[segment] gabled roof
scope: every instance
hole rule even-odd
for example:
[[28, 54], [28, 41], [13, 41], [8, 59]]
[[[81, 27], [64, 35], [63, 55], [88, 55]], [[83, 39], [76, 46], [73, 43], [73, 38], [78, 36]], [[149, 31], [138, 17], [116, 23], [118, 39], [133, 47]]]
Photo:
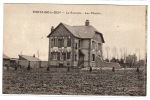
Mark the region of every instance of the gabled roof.
[[24, 55], [18, 55], [21, 57], [25, 59], [25, 60], [32, 61], [42, 61], [36, 57]]
[[6, 56], [8, 55], [3, 54], [3, 59], [10, 59], [10, 57]]
[[71, 32], [74, 36], [82, 39], [83, 37], [83, 39], [86, 38], [93, 38], [93, 37], [95, 33], [99, 33], [100, 34], [102, 38], [102, 42], [104, 43], [104, 39], [102, 33], [101, 33], [91, 25], [85, 26], [72, 26], [62, 23], [60, 23], [55, 29], [55, 30], [50, 33], [47, 37], [48, 37], [61, 25], [65, 26], [65, 29], [66, 27], [69, 32], [70, 30], [70, 34]]

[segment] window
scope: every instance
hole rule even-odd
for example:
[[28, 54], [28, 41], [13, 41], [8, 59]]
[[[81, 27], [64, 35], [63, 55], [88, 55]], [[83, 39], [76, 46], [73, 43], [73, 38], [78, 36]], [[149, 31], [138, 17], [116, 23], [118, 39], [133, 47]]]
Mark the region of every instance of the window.
[[75, 55], [75, 61], [77, 61], [77, 55]]
[[78, 43], [79, 47], [78, 45], [79, 49], [81, 45], [81, 40], [79, 40], [79, 45]]
[[56, 47], [56, 38], [54, 38], [54, 47]]
[[60, 38], [62, 39], [58, 39], [58, 47], [61, 48], [59, 47], [64, 47], [64, 39]]
[[52, 52], [51, 55], [51, 59], [57, 59], [57, 52]]
[[63, 52], [60, 52], [60, 59], [63, 60]]
[[92, 49], [95, 49], [96, 46], [95, 43], [96, 45], [95, 41], [92, 41]]
[[71, 38], [69, 36], [67, 39], [67, 47], [71, 47]]
[[57, 60], [60, 60], [60, 52], [58, 52], [57, 55]]
[[63, 52], [62, 54], [63, 56], [63, 60], [66, 61], [66, 53]]
[[67, 38], [62, 39], [64, 40], [64, 47], [67, 47]]
[[58, 39], [58, 48], [60, 48], [60, 43], [61, 39]]
[[62, 47], [61, 46], [61, 40], [63, 39], [58, 39], [58, 48]]
[[77, 51], [78, 45], [78, 44], [76, 43], [75, 48]]
[[60, 47], [64, 47], [64, 39], [65, 38], [61, 39], [60, 46]]
[[54, 45], [54, 39], [51, 39], [51, 47], [55, 46]]
[[98, 50], [101, 50], [101, 43], [98, 43]]
[[95, 54], [92, 54], [92, 61], [95, 61]]
[[70, 52], [67, 52], [67, 59], [70, 59]]

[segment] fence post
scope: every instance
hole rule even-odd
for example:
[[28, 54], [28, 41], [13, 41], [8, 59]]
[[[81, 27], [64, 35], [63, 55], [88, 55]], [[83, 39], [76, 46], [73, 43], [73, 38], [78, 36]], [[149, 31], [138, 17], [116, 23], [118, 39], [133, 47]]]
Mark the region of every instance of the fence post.
[[89, 71], [92, 72], [92, 68], [91, 66]]
[[27, 68], [27, 70], [30, 70], [30, 60]]
[[136, 71], [138, 74], [139, 70], [139, 67], [137, 67]]
[[47, 71], [49, 71], [49, 65], [47, 68]]
[[115, 68], [113, 66], [112, 71], [113, 72], [115, 72]]

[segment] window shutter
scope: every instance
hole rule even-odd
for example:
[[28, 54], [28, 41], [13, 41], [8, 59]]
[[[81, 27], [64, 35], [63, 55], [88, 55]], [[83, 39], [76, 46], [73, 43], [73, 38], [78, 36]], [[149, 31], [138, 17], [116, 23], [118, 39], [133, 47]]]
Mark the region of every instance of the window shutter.
[[64, 47], [67, 47], [67, 38], [64, 38]]
[[71, 47], [71, 38], [67, 38], [67, 47]]
[[60, 60], [60, 53], [58, 51], [57, 56], [57, 60]]
[[58, 38], [56, 38], [56, 47], [58, 47]]
[[54, 39], [51, 39], [51, 48], [53, 48], [54, 44]]
[[66, 53], [63, 53], [63, 58], [65, 62], [66, 60]]

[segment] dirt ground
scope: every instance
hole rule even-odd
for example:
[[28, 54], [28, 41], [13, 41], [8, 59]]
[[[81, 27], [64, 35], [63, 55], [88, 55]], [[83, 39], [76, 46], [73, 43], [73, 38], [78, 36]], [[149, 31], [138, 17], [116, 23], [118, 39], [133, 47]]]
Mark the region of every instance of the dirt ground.
[[136, 68], [135, 68], [131, 70], [115, 70], [113, 73], [112, 70], [92, 70], [92, 73], [88, 70], [74, 69], [70, 69], [70, 71], [67, 70], [67, 68], [52, 68], [48, 71], [47, 72], [46, 68], [32, 69], [28, 71], [27, 69], [20, 68], [16, 70], [12, 69], [8, 70], [4, 69], [3, 72], [3, 94], [33, 94], [60, 95], [106, 95], [133, 96], [145, 96], [146, 94], [146, 87], [145, 89], [146, 79], [145, 74], [143, 68], [142, 70], [141, 68], [139, 72], [136, 72]]

